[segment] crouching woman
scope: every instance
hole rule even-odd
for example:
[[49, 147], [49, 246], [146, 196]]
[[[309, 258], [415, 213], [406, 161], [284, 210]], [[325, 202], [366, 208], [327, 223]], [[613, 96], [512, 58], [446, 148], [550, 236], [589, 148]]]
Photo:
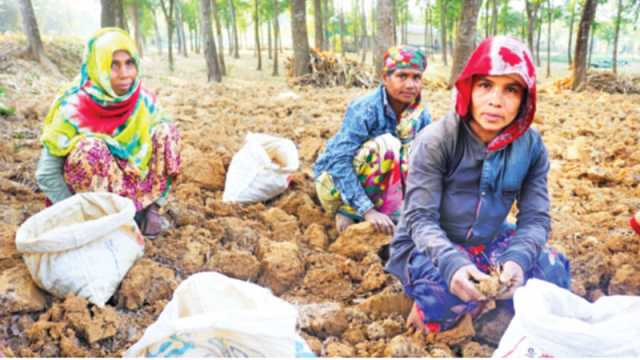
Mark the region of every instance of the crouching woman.
[[160, 113], [154, 96], [141, 86], [140, 60], [134, 42], [126, 32], [116, 28], [106, 28], [100, 30], [87, 42], [79, 75], [73, 82], [54, 102], [45, 120], [41, 139], [43, 146], [36, 173], [37, 184], [51, 203], [56, 203], [78, 192], [110, 192], [132, 199], [138, 212], [136, 218], [144, 235], [154, 237], [168, 228], [169, 224], [158, 212], [167, 199], [171, 185], [180, 169], [179, 134], [175, 125]]
[[[549, 201], [547, 182], [549, 167], [548, 154], [540, 134], [530, 127], [536, 110], [536, 86], [535, 69], [529, 52], [522, 43], [512, 38], [501, 36], [484, 40], [473, 53], [456, 81], [455, 111], [427, 128], [416, 139], [410, 161], [403, 215], [391, 245], [391, 257], [385, 268], [400, 279], [408, 296], [414, 300], [414, 308], [408, 320], [409, 324], [433, 332], [452, 328], [465, 314], [478, 315], [486, 298], [475, 286], [480, 281], [487, 278], [492, 270], [498, 270], [507, 290], [498, 297], [510, 300], [517, 288], [531, 277], [544, 279], [567, 289], [570, 280], [569, 263], [563, 255], [546, 246], [550, 228]], [[514, 202], [518, 208], [516, 225], [505, 222]]]

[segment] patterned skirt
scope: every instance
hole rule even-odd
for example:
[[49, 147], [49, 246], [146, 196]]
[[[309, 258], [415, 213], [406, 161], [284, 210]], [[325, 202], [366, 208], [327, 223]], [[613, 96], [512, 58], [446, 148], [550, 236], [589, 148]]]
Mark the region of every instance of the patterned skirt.
[[[399, 139], [390, 134], [384, 134], [365, 142], [358, 151], [353, 161], [354, 170], [364, 190], [373, 203], [376, 210], [387, 215], [394, 221], [399, 220], [404, 194], [404, 180], [407, 174], [405, 154], [408, 154], [409, 144], [403, 145]], [[362, 217], [358, 215], [355, 209], [343, 202], [340, 193], [337, 189], [331, 176], [328, 172], [323, 172], [315, 181], [317, 195], [325, 211], [331, 214], [340, 213], [351, 218], [356, 221], [361, 221]]]
[[[423, 252], [415, 250], [409, 260], [407, 268], [409, 283], [404, 285], [405, 293], [414, 300], [420, 316], [429, 332], [436, 332], [452, 328], [466, 314], [476, 315], [482, 303], [473, 301], [465, 302], [450, 292], [446, 283], [430, 258]], [[549, 247], [545, 247], [541, 251], [532, 269], [525, 273], [525, 281], [530, 278], [536, 278], [550, 282], [564, 288], [570, 288], [570, 264], [564, 255]], [[487, 273], [497, 265], [497, 261], [508, 247], [511, 239], [515, 233], [515, 226], [509, 223], [500, 235], [489, 244], [472, 246], [458, 246], [458, 250], [465, 254], [476, 266], [480, 270]]]
[[156, 201], [160, 206], [167, 199], [171, 185], [180, 170], [180, 135], [174, 123], [160, 123], [154, 128], [152, 137], [153, 151], [147, 174], [142, 178], [138, 169], [133, 166], [125, 159], [121, 159], [113, 156], [106, 143], [99, 139], [87, 137], [79, 141], [75, 148], [66, 158], [64, 170], [65, 181], [72, 192], [110, 192], [132, 199], [138, 212]]

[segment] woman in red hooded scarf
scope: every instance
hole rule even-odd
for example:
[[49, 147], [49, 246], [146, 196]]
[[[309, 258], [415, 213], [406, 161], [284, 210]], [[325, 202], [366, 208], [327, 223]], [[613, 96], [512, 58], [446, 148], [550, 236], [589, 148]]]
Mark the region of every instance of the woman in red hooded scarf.
[[[498, 270], [505, 289], [497, 299], [510, 300], [517, 288], [533, 277], [549, 281], [567, 289], [570, 281], [569, 263], [564, 256], [546, 246], [550, 228], [549, 203], [547, 180], [549, 165], [548, 154], [540, 134], [530, 127], [536, 111], [536, 76], [530, 53], [520, 41], [510, 37], [500, 36], [484, 40], [473, 53], [456, 82], [455, 111], [428, 127], [417, 136], [410, 159], [403, 213], [390, 248], [391, 256], [385, 268], [400, 279], [408, 296], [415, 300], [409, 323], [430, 332], [450, 329], [466, 314], [477, 315], [487, 299], [475, 286], [480, 280], [488, 278], [490, 272]], [[516, 225], [507, 222], [507, 217], [514, 203], [519, 207]]]

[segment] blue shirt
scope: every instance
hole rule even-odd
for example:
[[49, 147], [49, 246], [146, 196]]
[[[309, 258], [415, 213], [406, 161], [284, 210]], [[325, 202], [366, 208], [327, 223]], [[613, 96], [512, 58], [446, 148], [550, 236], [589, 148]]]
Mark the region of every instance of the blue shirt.
[[[380, 85], [374, 92], [354, 100], [347, 108], [342, 127], [327, 143], [325, 150], [318, 158], [314, 167], [314, 172], [316, 177], [326, 171], [330, 174], [337, 189], [341, 195], [343, 202], [351, 206], [361, 215], [375, 206], [365, 192], [355, 172], [353, 164], [353, 158], [363, 143], [378, 136], [388, 133], [398, 137], [396, 130], [397, 120], [396, 115], [388, 100], [387, 93], [383, 85]], [[416, 133], [432, 122], [431, 114], [426, 107], [420, 116], [417, 125]]]
[[550, 229], [549, 200], [547, 188], [547, 176], [549, 169], [548, 155], [540, 136], [534, 129], [529, 129], [520, 137], [504, 148], [495, 152], [488, 152], [485, 145], [476, 137], [466, 123], [455, 115], [450, 115], [421, 132], [413, 145], [402, 217], [395, 232], [386, 269], [406, 284], [406, 267], [412, 252], [417, 249], [431, 258], [448, 285], [453, 274], [462, 266], [472, 263], [454, 244], [474, 245], [490, 243], [503, 228], [508, 214], [515, 201], [518, 205], [516, 233], [510, 241], [510, 245], [498, 261], [502, 263], [511, 260], [518, 263], [526, 273], [533, 267], [540, 251], [545, 245]]

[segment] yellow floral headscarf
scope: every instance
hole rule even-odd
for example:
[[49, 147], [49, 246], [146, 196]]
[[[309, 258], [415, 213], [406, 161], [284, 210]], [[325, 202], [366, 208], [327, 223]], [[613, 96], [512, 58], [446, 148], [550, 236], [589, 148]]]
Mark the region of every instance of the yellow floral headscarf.
[[[140, 172], [139, 176], [145, 176], [148, 170], [148, 164], [152, 154], [152, 128], [163, 119], [158, 110], [154, 96], [141, 87], [140, 81], [141, 75], [140, 58], [134, 42], [126, 32], [117, 28], [103, 28], [91, 37], [86, 44], [80, 74], [73, 80], [72, 84], [55, 99], [51, 109], [44, 121], [43, 132], [41, 140], [51, 155], [62, 157], [67, 156], [74, 148], [79, 140], [84, 137], [96, 137], [105, 141], [113, 155], [129, 161]], [[111, 66], [113, 53], [119, 50], [127, 51], [133, 59], [138, 70], [136, 79], [128, 92], [119, 97], [111, 87]]]

